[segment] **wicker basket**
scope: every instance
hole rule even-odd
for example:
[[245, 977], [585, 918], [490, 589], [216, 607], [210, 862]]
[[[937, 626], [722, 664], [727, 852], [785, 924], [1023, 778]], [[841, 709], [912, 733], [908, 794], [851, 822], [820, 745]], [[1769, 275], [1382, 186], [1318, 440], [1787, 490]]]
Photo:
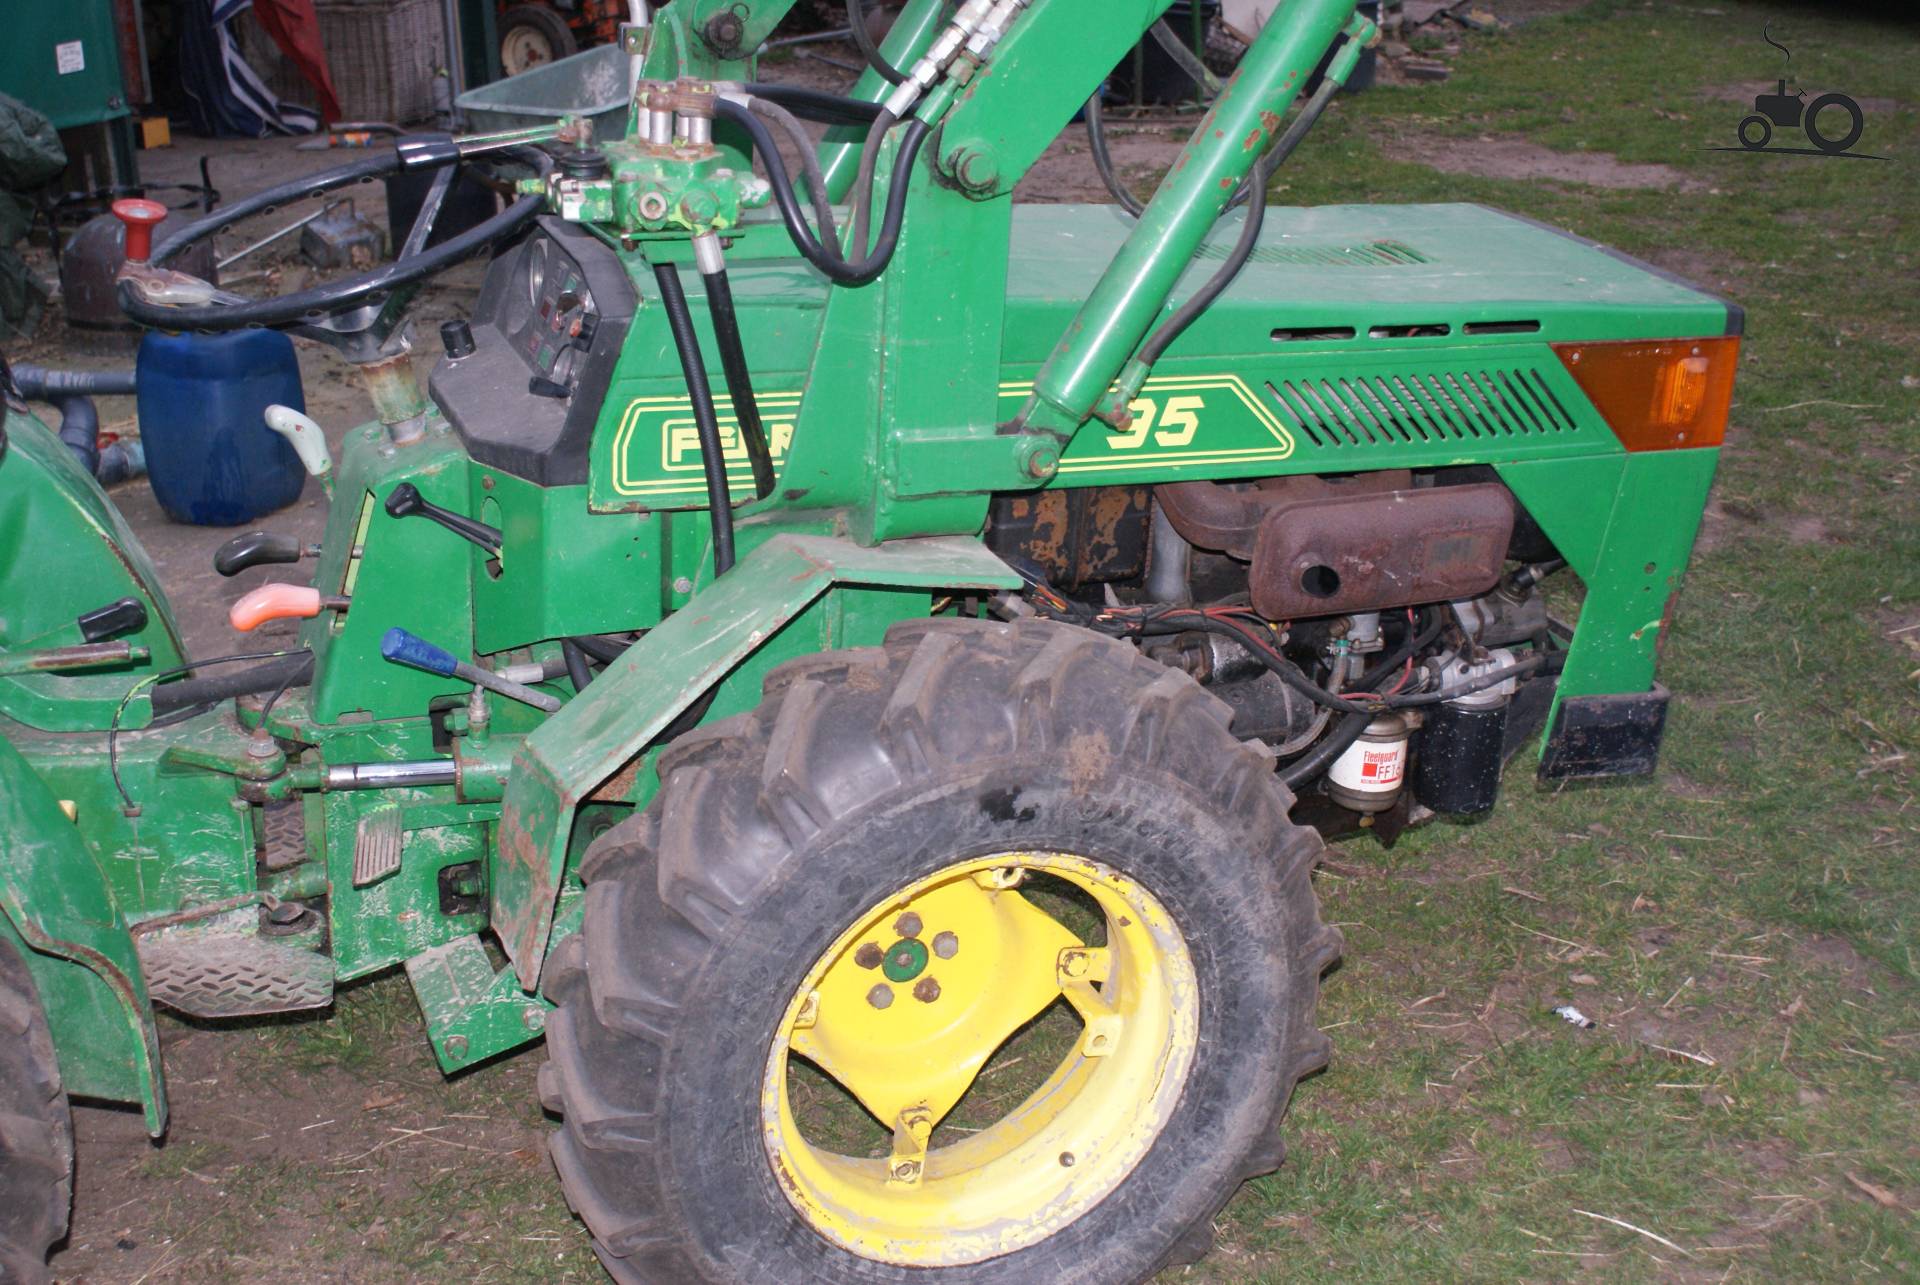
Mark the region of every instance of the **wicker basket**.
[[[408, 124], [433, 115], [433, 78], [447, 60], [441, 0], [318, 0], [317, 7], [323, 49], [345, 119]], [[239, 24], [243, 54], [272, 90], [284, 100], [314, 108], [317, 95], [249, 13]]]

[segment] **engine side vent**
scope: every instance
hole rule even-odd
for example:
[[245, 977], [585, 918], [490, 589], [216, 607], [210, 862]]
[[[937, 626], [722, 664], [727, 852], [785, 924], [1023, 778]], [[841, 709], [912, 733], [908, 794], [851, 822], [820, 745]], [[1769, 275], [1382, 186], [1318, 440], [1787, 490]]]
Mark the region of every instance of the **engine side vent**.
[[1577, 422], [1534, 369], [1485, 369], [1480, 370], [1268, 382], [1267, 388], [1317, 446], [1332, 448], [1544, 436], [1576, 430]]
[[[1257, 246], [1250, 257], [1253, 262], [1274, 265], [1375, 267], [1409, 266], [1431, 262], [1427, 256], [1400, 241], [1381, 240], [1352, 245], [1297, 245], [1273, 244]], [[1200, 248], [1196, 258], [1222, 261], [1228, 256], [1230, 246], [1209, 242]]]

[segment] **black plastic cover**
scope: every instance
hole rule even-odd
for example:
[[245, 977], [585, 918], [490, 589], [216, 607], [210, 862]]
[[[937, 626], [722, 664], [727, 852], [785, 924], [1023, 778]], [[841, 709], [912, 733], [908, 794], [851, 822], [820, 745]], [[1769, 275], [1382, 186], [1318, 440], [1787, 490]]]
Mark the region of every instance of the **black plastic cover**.
[[[477, 463], [544, 486], [585, 484], [593, 433], [638, 301], [632, 282], [615, 251], [581, 227], [543, 215], [528, 236], [499, 255], [489, 267], [470, 328], [476, 351], [458, 361], [440, 360], [429, 381], [429, 393]], [[584, 282], [588, 304], [578, 316], [581, 331], [567, 343], [529, 343], [535, 318], [550, 293], [529, 284], [529, 265], [537, 246], [549, 281], [575, 271]], [[566, 396], [538, 396], [528, 390], [534, 376], [563, 386]]]

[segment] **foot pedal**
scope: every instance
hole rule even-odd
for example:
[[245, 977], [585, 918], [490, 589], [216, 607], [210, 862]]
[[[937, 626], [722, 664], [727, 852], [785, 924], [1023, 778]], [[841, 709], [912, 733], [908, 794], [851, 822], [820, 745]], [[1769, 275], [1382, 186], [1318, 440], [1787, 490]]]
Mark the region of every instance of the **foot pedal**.
[[364, 887], [394, 874], [401, 867], [403, 840], [402, 810], [398, 804], [384, 803], [369, 810], [357, 824], [354, 852], [352, 882], [354, 887]]
[[313, 929], [281, 937], [262, 935], [262, 914], [257, 906], [246, 907], [145, 931], [135, 926], [135, 939], [151, 1000], [192, 1016], [204, 1018], [233, 1018], [323, 1007], [331, 1001], [334, 984], [334, 960], [316, 950], [321, 938], [317, 917]]
[[303, 804], [296, 799], [265, 803], [260, 813], [261, 859], [264, 868], [271, 871], [284, 870], [303, 863], [307, 858]]

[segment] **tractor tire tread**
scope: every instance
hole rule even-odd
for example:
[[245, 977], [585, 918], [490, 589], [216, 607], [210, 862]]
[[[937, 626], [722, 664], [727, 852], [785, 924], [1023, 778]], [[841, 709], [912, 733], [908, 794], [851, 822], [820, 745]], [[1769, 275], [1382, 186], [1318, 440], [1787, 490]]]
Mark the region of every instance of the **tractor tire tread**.
[[[1274, 954], [1291, 1011], [1263, 1098], [1225, 1185], [1205, 1192], [1203, 1211], [1169, 1248], [1126, 1268], [1133, 1279], [1203, 1255], [1212, 1244], [1211, 1220], [1245, 1177], [1272, 1170], [1284, 1154], [1278, 1127], [1297, 1078], [1326, 1064], [1326, 1037], [1311, 1023], [1321, 974], [1338, 956], [1340, 934], [1321, 922], [1309, 875], [1322, 853], [1317, 834], [1287, 821], [1292, 799], [1259, 749], [1232, 739], [1228, 705], [1120, 640], [1051, 622], [947, 620], [896, 623], [881, 646], [810, 656], [779, 666], [767, 676], [759, 709], [691, 731], [660, 759], [660, 788], [650, 808], [598, 838], [580, 865], [587, 898], [582, 931], [555, 948], [547, 992], [561, 1007], [548, 1021], [549, 1062], [540, 1075], [541, 1102], [563, 1118], [549, 1145], [570, 1203], [594, 1235], [596, 1252], [616, 1281], [725, 1280], [734, 1273], [699, 1243], [680, 1207], [684, 1194], [673, 1171], [673, 1086], [703, 1070], [675, 1065], [676, 1052], [692, 1031], [727, 1019], [691, 1007], [696, 987], [735, 934], [754, 931], [810, 845], [825, 831], [840, 832], [876, 797], [912, 798], [971, 764], [1046, 756], [1066, 762], [1094, 789], [1123, 757], [1129, 773], [1152, 772], [1187, 781], [1193, 790], [1272, 836], [1266, 877], [1285, 908], [1291, 946]], [[1000, 1280], [999, 1259], [951, 1272], [955, 1279]], [[901, 1269], [856, 1259], [859, 1280], [891, 1280]]]
[[26, 963], [8, 944], [0, 941], [0, 1016], [7, 1038], [0, 1040], [0, 1266], [5, 1272], [0, 1279], [36, 1284], [52, 1279], [45, 1260], [51, 1247], [66, 1235], [71, 1207], [74, 1148], [70, 1108], [61, 1081], [51, 1035]]

